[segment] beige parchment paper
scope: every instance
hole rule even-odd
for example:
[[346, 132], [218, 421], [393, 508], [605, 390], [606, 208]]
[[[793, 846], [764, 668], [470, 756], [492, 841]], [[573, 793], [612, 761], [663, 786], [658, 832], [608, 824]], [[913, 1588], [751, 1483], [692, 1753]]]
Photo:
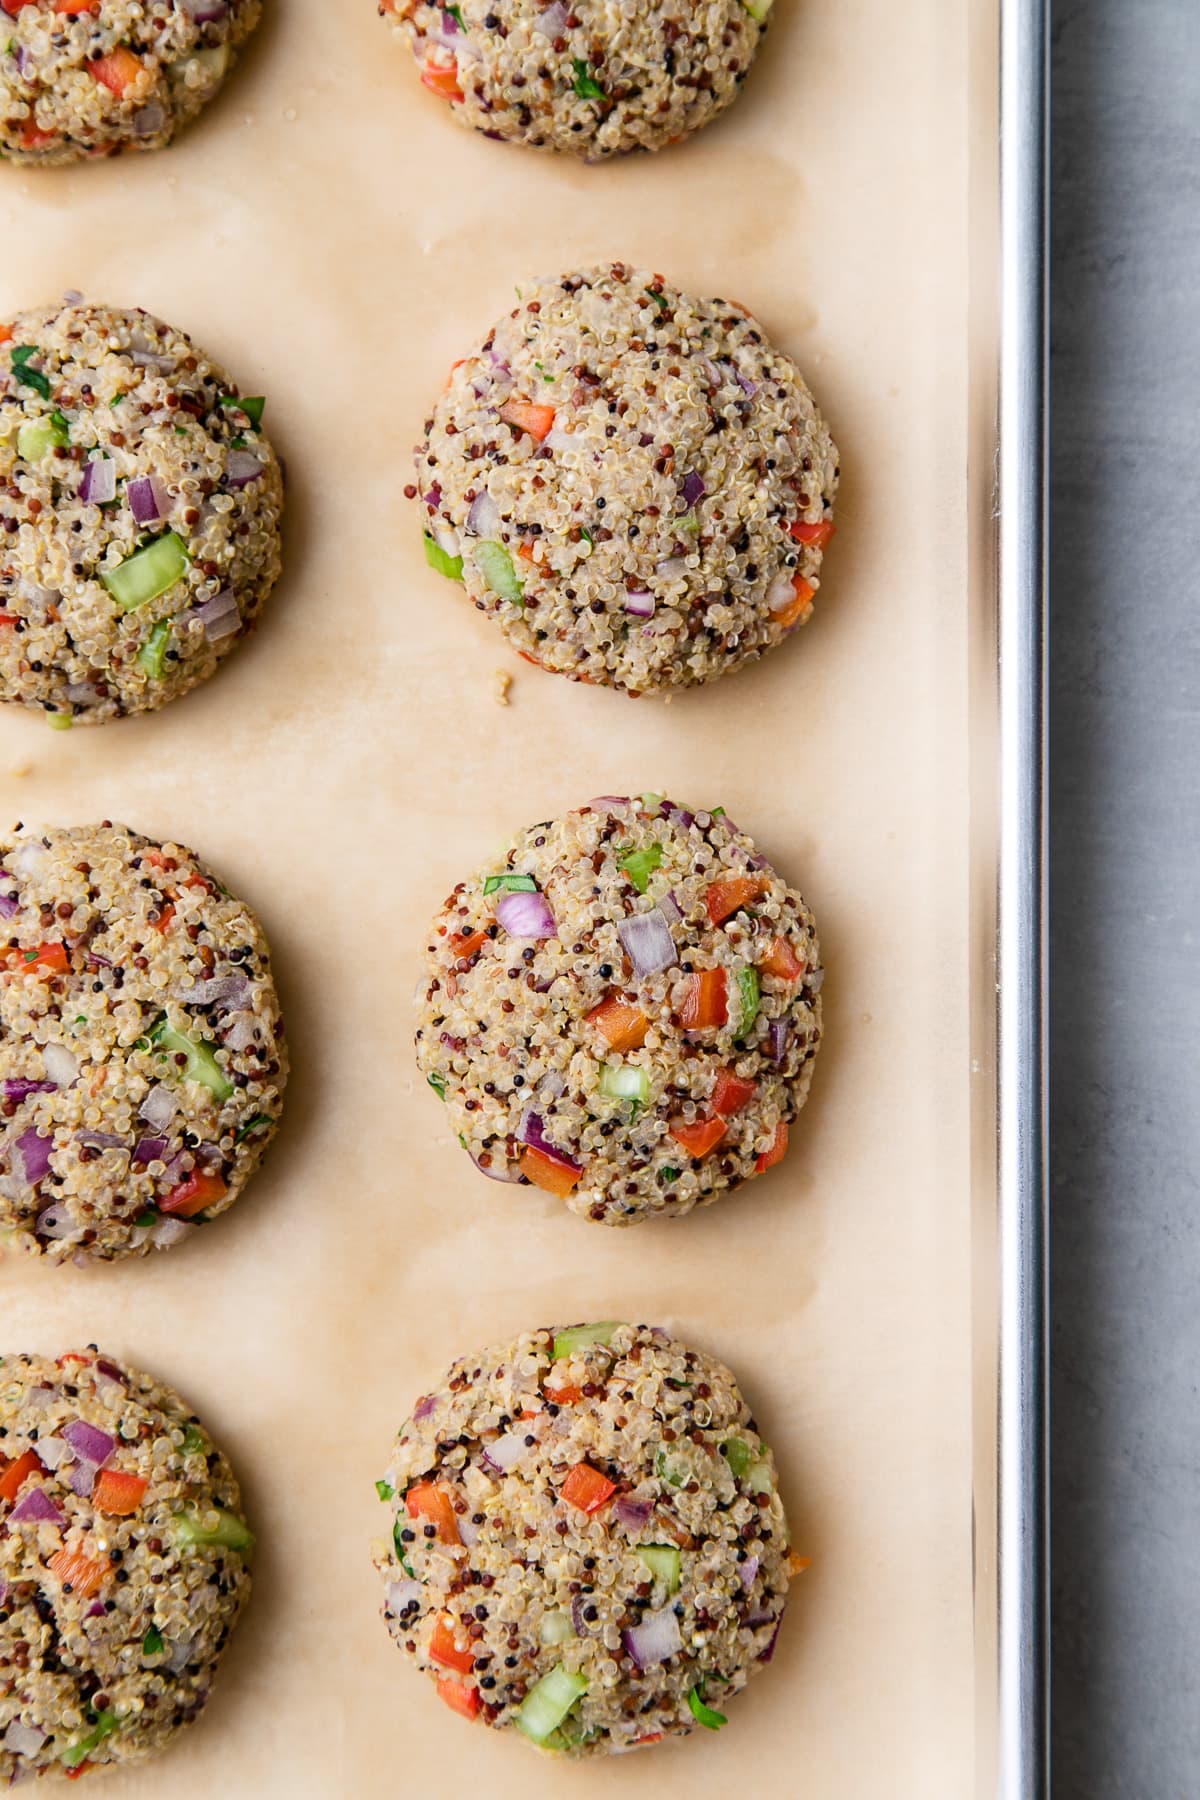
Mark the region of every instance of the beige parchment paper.
[[[207, 688], [155, 717], [58, 734], [13, 708], [0, 715], [0, 791], [5, 819], [74, 822], [109, 816], [195, 846], [260, 911], [272, 939], [295, 1066], [282, 1134], [248, 1196], [187, 1252], [91, 1271], [0, 1265], [0, 1348], [53, 1350], [92, 1339], [155, 1370], [190, 1396], [236, 1459], [260, 1542], [257, 1587], [206, 1718], [156, 1765], [102, 1781], [110, 1800], [289, 1800], [487, 1793], [492, 1800], [765, 1794], [814, 1800], [963, 1800], [972, 1787], [967, 812], [967, 13], [959, 0], [779, 0], [759, 65], [733, 112], [690, 144], [656, 158], [585, 169], [464, 134], [423, 91], [368, 0], [272, 0], [258, 40], [210, 113], [170, 152], [60, 172], [0, 170], [0, 317], [71, 288], [182, 324], [268, 402], [267, 421], [291, 474], [285, 576], [255, 637]], [[778, 1452], [798, 1546], [815, 1560], [796, 1586], [775, 1663], [734, 1706], [728, 1730], [634, 1757], [569, 1767], [450, 1716], [390, 1645], [367, 1548], [384, 1517], [371, 1487], [408, 1405], [454, 1356], [535, 1324], [616, 1315], [664, 1323], [731, 1362]], [[425, 409], [450, 364], [529, 276], [616, 255], [746, 303], [803, 365], [843, 449], [839, 526], [815, 622], [763, 666], [667, 705], [580, 688], [529, 669], [422, 559], [417, 513], [400, 498]], [[425, 923], [448, 888], [513, 828], [600, 793], [648, 789], [730, 809], [814, 904], [826, 955], [827, 1044], [785, 1167], [704, 1213], [619, 1234], [585, 1224], [534, 1191], [505, 1193], [475, 1176], [410, 1062], [411, 1002]], [[494, 701], [495, 670], [514, 675], [508, 708]]]

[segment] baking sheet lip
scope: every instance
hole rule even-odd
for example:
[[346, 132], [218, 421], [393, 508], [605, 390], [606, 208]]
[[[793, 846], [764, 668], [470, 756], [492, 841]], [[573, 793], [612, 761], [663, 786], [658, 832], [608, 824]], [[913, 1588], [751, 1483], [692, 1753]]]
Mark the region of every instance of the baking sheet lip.
[[1048, 0], [1001, 0], [1001, 265], [999, 405], [999, 584], [1000, 850], [998, 875], [997, 1128], [1000, 1293], [997, 1396], [998, 1752], [995, 1791], [1000, 1800], [1042, 1800], [1049, 1792], [1048, 1574], [1047, 1313], [1045, 1021], [1046, 744], [1045, 729], [1047, 338]]

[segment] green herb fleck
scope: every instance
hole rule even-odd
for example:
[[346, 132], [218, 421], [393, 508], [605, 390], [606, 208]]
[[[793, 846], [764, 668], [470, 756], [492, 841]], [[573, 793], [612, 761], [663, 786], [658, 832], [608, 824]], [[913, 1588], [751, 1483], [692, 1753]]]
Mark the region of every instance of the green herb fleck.
[[515, 873], [506, 873], [485, 878], [483, 892], [485, 896], [499, 890], [533, 892], [538, 891], [535, 879], [527, 874]]
[[578, 97], [603, 101], [607, 99], [605, 91], [593, 75], [587, 62], [581, 59], [573, 59], [574, 79], [574, 89]]
[[436, 1072], [430, 1074], [427, 1078], [429, 1084], [444, 1102], [446, 1094], [446, 1081], [444, 1076]]
[[18, 384], [30, 387], [42, 397], [49, 400], [51, 394], [51, 386], [46, 376], [39, 370], [29, 367], [29, 359], [38, 353], [36, 346], [23, 345], [14, 347], [11, 353], [11, 362]]
[[240, 1143], [253, 1132], [271, 1125], [275, 1122], [270, 1115], [257, 1114], [244, 1124], [235, 1135], [235, 1144]]
[[375, 1482], [376, 1492], [381, 1502], [385, 1502], [394, 1497], [395, 1490], [385, 1479], [380, 1479]]
[[707, 1706], [704, 1702], [698, 1685], [692, 1688], [688, 1695], [688, 1705], [693, 1715], [700, 1724], [710, 1730], [718, 1730], [728, 1722], [725, 1715]]
[[393, 1542], [396, 1554], [401, 1566], [410, 1577], [415, 1577], [415, 1572], [409, 1560], [401, 1534], [403, 1527], [403, 1514], [396, 1519], [393, 1529]]
[[651, 300], [660, 310], [665, 312], [669, 307], [669, 301], [662, 293], [652, 289], [645, 290], [647, 295]]
[[155, 1656], [161, 1654], [164, 1648], [164, 1641], [161, 1633], [156, 1626], [152, 1625], [147, 1631], [143, 1640], [142, 1649], [144, 1656]]

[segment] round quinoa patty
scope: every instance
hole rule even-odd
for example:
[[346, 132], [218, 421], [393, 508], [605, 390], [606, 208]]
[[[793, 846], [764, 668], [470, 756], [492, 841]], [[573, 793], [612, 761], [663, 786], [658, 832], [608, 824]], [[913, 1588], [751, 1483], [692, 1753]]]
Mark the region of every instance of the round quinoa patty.
[[169, 842], [160, 846], [123, 826], [99, 825], [0, 835], [0, 1244], [56, 1260], [108, 1260], [172, 1244], [230, 1207], [261, 1160], [281, 1110], [288, 1059], [266, 938], [252, 911], [228, 892], [191, 851]]
[[800, 372], [739, 304], [687, 297], [654, 275], [617, 264], [520, 288], [521, 302], [452, 373], [417, 450], [417, 484], [406, 491], [425, 506], [426, 555], [434, 569], [459, 581], [526, 659], [571, 678], [640, 694], [710, 681], [762, 654], [810, 618], [832, 522], [838, 454]]
[[0, 325], [0, 699], [46, 711], [57, 726], [96, 722], [161, 706], [205, 680], [247, 632], [280, 573], [281, 465], [261, 429], [262, 397], [242, 398], [226, 373], [178, 331], [147, 314], [67, 301]]
[[500, 7], [491, 0], [463, 0], [454, 8], [415, 0], [381, 0], [380, 13], [391, 17], [414, 53], [424, 85], [448, 104], [456, 120], [488, 136], [597, 160], [639, 149], [658, 150], [701, 128], [733, 102], [753, 63], [773, 0], [571, 0], [510, 0]]
[[216, 95], [236, 52], [258, 21], [261, 0], [86, 0], [0, 0], [4, 28], [0, 36], [0, 158], [27, 164], [59, 164], [127, 149], [160, 149]]
[[391, 1466], [377, 1488], [395, 1514], [392, 1541], [377, 1547], [376, 1562], [386, 1584], [384, 1616], [397, 1643], [437, 1682], [439, 1695], [455, 1710], [498, 1729], [513, 1725], [540, 1748], [577, 1755], [627, 1750], [695, 1729], [725, 1725], [724, 1707], [773, 1651], [794, 1560], [772, 1458], [728, 1368], [647, 1325], [608, 1324], [526, 1332], [516, 1343], [457, 1360], [438, 1389], [420, 1399], [393, 1446]]
[[239, 1488], [228, 1463], [178, 1394], [153, 1378], [98, 1354], [94, 1347], [53, 1359], [21, 1354], [0, 1357], [0, 1788], [53, 1770], [75, 1772], [135, 1762], [159, 1749], [205, 1706], [222, 1652], [249, 1593], [253, 1536], [240, 1516]]
[[821, 1037], [820, 958], [812, 914], [725, 814], [690, 811], [653, 794], [636, 800], [610, 796], [522, 832], [474, 878], [456, 887], [430, 928], [416, 1040], [418, 1065], [447, 1108], [450, 1125], [482, 1172], [499, 1181], [534, 1182], [589, 1219], [616, 1226], [709, 1203], [783, 1158], [791, 1122], [805, 1102]]

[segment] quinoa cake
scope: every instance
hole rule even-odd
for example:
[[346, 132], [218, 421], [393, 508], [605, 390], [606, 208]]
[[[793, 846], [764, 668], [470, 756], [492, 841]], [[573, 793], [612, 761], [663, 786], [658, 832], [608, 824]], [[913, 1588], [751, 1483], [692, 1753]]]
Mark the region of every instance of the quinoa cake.
[[704, 1205], [782, 1160], [792, 1123], [807, 1096], [821, 1035], [822, 966], [812, 914], [722, 810], [695, 813], [657, 795], [599, 798], [560, 819], [532, 826], [451, 893], [428, 932], [416, 1038], [417, 1064], [446, 1107], [450, 1125], [479, 1169], [494, 1180], [540, 1186], [586, 1218], [617, 1226]]
[[774, 1650], [791, 1574], [805, 1564], [792, 1554], [773, 1459], [728, 1368], [652, 1327], [609, 1323], [526, 1332], [515, 1343], [458, 1360], [402, 1427], [378, 1491], [395, 1516], [392, 1536], [374, 1555], [385, 1585], [384, 1617], [395, 1641], [436, 1683], [439, 1696], [455, 1711], [500, 1730], [513, 1726], [540, 1749], [578, 1755], [624, 1751], [727, 1722], [724, 1708]]
[[170, 841], [161, 845], [108, 821], [100, 825], [0, 834], [0, 1245], [54, 1260], [109, 1260], [174, 1244], [231, 1206], [261, 1161], [279, 1118], [289, 1061], [266, 938], [251, 909], [232, 896], [192, 852]]
[[152, 4], [147, 0], [0, 0], [4, 28], [0, 36], [0, 158], [24, 164], [60, 164], [130, 149], [160, 149], [216, 95], [237, 52], [259, 19], [261, 0], [175, 0], [170, 4]]
[[262, 429], [263, 397], [243, 397], [228, 375], [179, 331], [138, 310], [121, 310], [71, 300], [0, 323], [0, 699], [44, 711], [54, 727], [97, 722], [160, 707], [207, 678], [249, 630], [280, 572], [281, 467]]
[[238, 1486], [228, 1462], [183, 1400], [166, 1385], [91, 1348], [54, 1359], [29, 1355], [0, 1356], [0, 1789], [51, 1771], [79, 1774], [138, 1761], [158, 1750], [204, 1708], [225, 1645], [249, 1594], [253, 1536], [242, 1518]]
[[597, 160], [638, 150], [658, 150], [701, 128], [732, 103], [751, 69], [774, 0], [545, 0], [462, 0], [452, 7], [415, 0], [380, 0], [380, 13], [393, 21], [415, 57], [423, 84], [448, 105], [455, 120], [490, 137]]
[[458, 582], [525, 659], [576, 680], [642, 694], [711, 681], [777, 645], [812, 616], [824, 553], [834, 530], [832, 511], [839, 473], [837, 451], [799, 370], [737, 302], [689, 298], [653, 274], [616, 264], [522, 286], [519, 304], [453, 370], [425, 425], [409, 496], [423, 506], [426, 557], [435, 571]]

